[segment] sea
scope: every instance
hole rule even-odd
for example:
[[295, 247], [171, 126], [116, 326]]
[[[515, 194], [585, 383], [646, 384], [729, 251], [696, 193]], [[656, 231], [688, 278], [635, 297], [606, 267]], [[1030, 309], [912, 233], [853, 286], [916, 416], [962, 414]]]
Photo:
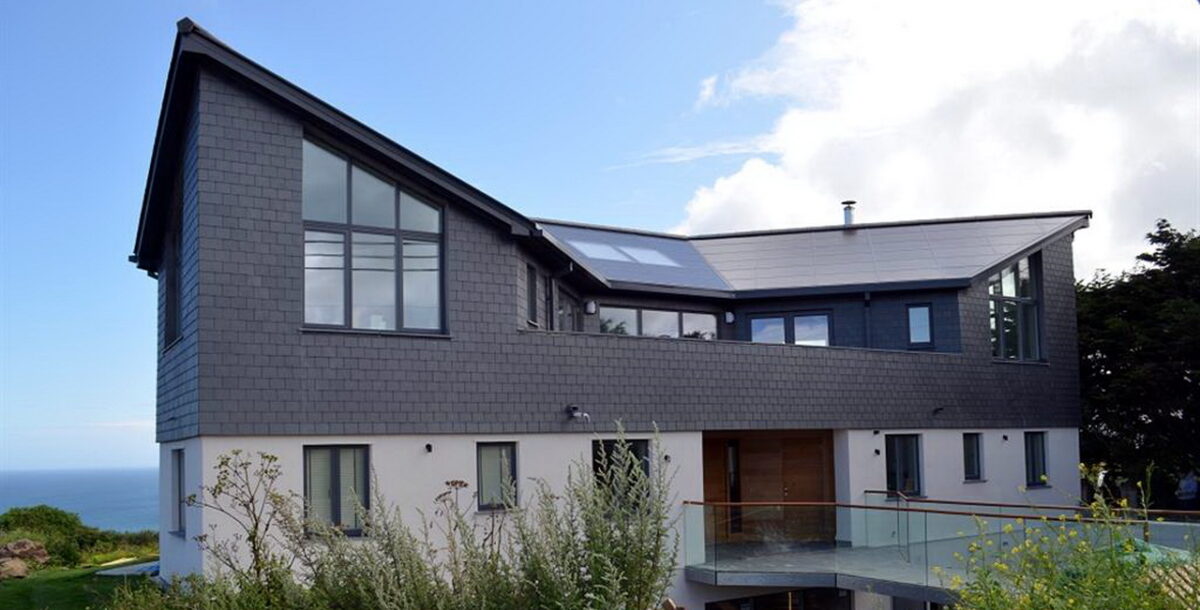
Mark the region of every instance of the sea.
[[123, 531], [158, 530], [158, 469], [153, 467], [130, 469], [47, 470], [29, 471], [0, 471], [0, 513], [12, 507], [46, 504], [77, 513], [85, 524], [99, 528]]

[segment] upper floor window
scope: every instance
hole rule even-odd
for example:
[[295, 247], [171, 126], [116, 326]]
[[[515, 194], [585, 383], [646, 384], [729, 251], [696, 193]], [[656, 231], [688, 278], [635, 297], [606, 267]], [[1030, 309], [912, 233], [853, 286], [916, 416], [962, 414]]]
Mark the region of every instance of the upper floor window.
[[908, 342], [910, 348], [923, 348], [932, 346], [931, 304], [916, 304], [907, 306]]
[[988, 279], [989, 305], [989, 317], [993, 357], [1006, 360], [1037, 360], [1041, 358], [1040, 345], [1039, 318], [1038, 261], [1037, 256], [1025, 258], [1004, 268]]
[[525, 285], [526, 291], [526, 314], [527, 324], [531, 327], [539, 327], [538, 316], [537, 280], [538, 278], [536, 267], [527, 264], [526, 269]]
[[830, 345], [830, 317], [828, 313], [800, 313], [788, 315], [757, 317], [751, 319], [751, 341], [762, 343], [789, 343], [799, 345], [826, 346]]
[[717, 316], [709, 313], [615, 307], [606, 306], [599, 309], [600, 331], [604, 333], [672, 338], [688, 338], [708, 340], [716, 339], [717, 331]]
[[305, 323], [309, 325], [376, 330], [399, 330], [436, 331], [442, 329], [442, 277], [441, 270], [442, 212], [347, 159], [306, 140], [303, 144], [302, 208], [305, 225]]

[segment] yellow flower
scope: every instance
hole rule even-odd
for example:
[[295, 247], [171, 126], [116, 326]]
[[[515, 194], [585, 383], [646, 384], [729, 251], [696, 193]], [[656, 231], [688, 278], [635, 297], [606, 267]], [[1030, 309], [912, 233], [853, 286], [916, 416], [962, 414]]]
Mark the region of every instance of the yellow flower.
[[1013, 530], [1013, 525], [1011, 524], [1005, 524], [1002, 529], [1004, 533], [1011, 533]]

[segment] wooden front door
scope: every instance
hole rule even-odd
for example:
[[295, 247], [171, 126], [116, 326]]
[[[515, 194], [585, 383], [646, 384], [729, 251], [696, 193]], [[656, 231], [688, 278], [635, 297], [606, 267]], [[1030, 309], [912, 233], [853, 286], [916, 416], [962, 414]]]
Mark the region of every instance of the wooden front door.
[[[783, 431], [706, 433], [704, 443], [705, 500], [712, 502], [768, 503], [833, 500], [832, 436], [830, 431]], [[787, 541], [827, 541], [833, 539], [833, 508], [777, 506], [751, 506], [714, 509], [714, 525], [718, 540]]]

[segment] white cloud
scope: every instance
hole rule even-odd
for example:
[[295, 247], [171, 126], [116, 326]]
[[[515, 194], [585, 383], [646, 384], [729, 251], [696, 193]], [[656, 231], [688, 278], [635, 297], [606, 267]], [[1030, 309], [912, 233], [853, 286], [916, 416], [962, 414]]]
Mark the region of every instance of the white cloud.
[[697, 107], [757, 97], [782, 98], [790, 102], [769, 133], [705, 145], [661, 150], [649, 160], [677, 162], [719, 154], [753, 154], [738, 170], [696, 190], [676, 231], [697, 232], [837, 223], [841, 199], [858, 199], [862, 221], [1085, 208], [1096, 211], [1092, 227], [1077, 236], [1077, 272], [1088, 276], [1095, 267], [1125, 268], [1143, 247], [1142, 236], [1160, 216], [1182, 227], [1200, 224], [1200, 33], [1195, 4], [1182, 0], [1125, 1], [1117, 0], [988, 3], [971, 1], [849, 2], [813, 0], [787, 5], [794, 24], [761, 58], [716, 79], [703, 81]]

